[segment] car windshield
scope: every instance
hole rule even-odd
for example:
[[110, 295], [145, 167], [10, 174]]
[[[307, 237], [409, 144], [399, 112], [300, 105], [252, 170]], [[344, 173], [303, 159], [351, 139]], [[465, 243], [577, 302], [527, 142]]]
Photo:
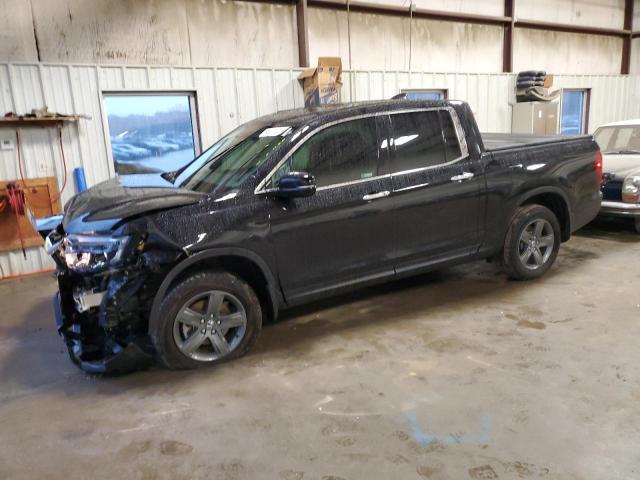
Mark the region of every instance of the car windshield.
[[259, 167], [277, 147], [281, 145], [292, 132], [292, 128], [288, 126], [268, 126], [263, 123], [254, 121], [240, 126], [214, 144], [187, 166], [178, 171], [165, 174], [165, 178], [184, 188], [205, 193], [227, 194], [236, 189], [254, 174]]
[[622, 126], [600, 127], [594, 134], [594, 138], [604, 153], [633, 154], [640, 154], [640, 125], [629, 125], [627, 126]]

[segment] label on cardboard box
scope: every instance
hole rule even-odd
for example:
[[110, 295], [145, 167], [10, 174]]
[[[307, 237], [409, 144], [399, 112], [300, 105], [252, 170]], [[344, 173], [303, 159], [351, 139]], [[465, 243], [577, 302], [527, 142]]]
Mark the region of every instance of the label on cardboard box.
[[303, 82], [303, 86], [305, 102], [306, 107], [317, 105], [339, 103], [339, 92], [342, 85], [341, 80], [341, 59], [338, 57], [319, 57], [317, 68], [311, 68], [304, 71], [299, 75], [298, 79]]

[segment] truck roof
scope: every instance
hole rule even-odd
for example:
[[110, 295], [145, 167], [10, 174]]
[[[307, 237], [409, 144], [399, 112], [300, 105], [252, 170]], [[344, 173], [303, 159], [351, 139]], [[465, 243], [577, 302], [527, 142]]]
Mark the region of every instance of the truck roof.
[[281, 111], [273, 114], [257, 118], [253, 121], [266, 125], [299, 127], [311, 123], [323, 123], [359, 115], [364, 115], [378, 112], [408, 110], [418, 108], [438, 107], [460, 105], [464, 103], [460, 101], [406, 100], [380, 100], [376, 101], [357, 102], [327, 105]]

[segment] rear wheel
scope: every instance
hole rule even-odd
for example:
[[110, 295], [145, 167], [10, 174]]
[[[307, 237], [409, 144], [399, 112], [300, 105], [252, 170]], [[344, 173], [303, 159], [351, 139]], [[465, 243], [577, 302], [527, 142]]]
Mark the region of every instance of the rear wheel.
[[170, 368], [191, 368], [218, 363], [242, 355], [254, 344], [261, 328], [262, 316], [259, 300], [249, 285], [238, 277], [226, 272], [204, 272], [188, 277], [173, 288], [163, 301], [160, 308], [163, 317], [152, 334], [153, 341], [159, 356], [163, 363]]
[[513, 218], [505, 239], [502, 261], [505, 269], [510, 278], [520, 280], [525, 280], [539, 277], [546, 273], [556, 259], [560, 244], [560, 225], [555, 215], [548, 208], [538, 205], [526, 205], [518, 209]]

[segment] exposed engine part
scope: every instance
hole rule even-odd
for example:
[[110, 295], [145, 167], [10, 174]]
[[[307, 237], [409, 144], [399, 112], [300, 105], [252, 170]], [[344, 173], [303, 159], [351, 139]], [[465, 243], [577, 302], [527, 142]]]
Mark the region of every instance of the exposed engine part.
[[76, 310], [81, 313], [88, 311], [92, 308], [100, 306], [106, 292], [102, 291], [101, 292], [87, 291], [76, 290], [73, 295]]
[[99, 325], [104, 328], [113, 329], [119, 326], [126, 329], [131, 333], [135, 332], [143, 316], [140, 307], [141, 303], [138, 294], [145, 294], [140, 291], [145, 281], [145, 276], [132, 274], [128, 275], [116, 274], [110, 279], [105, 297], [101, 304], [98, 319]]

